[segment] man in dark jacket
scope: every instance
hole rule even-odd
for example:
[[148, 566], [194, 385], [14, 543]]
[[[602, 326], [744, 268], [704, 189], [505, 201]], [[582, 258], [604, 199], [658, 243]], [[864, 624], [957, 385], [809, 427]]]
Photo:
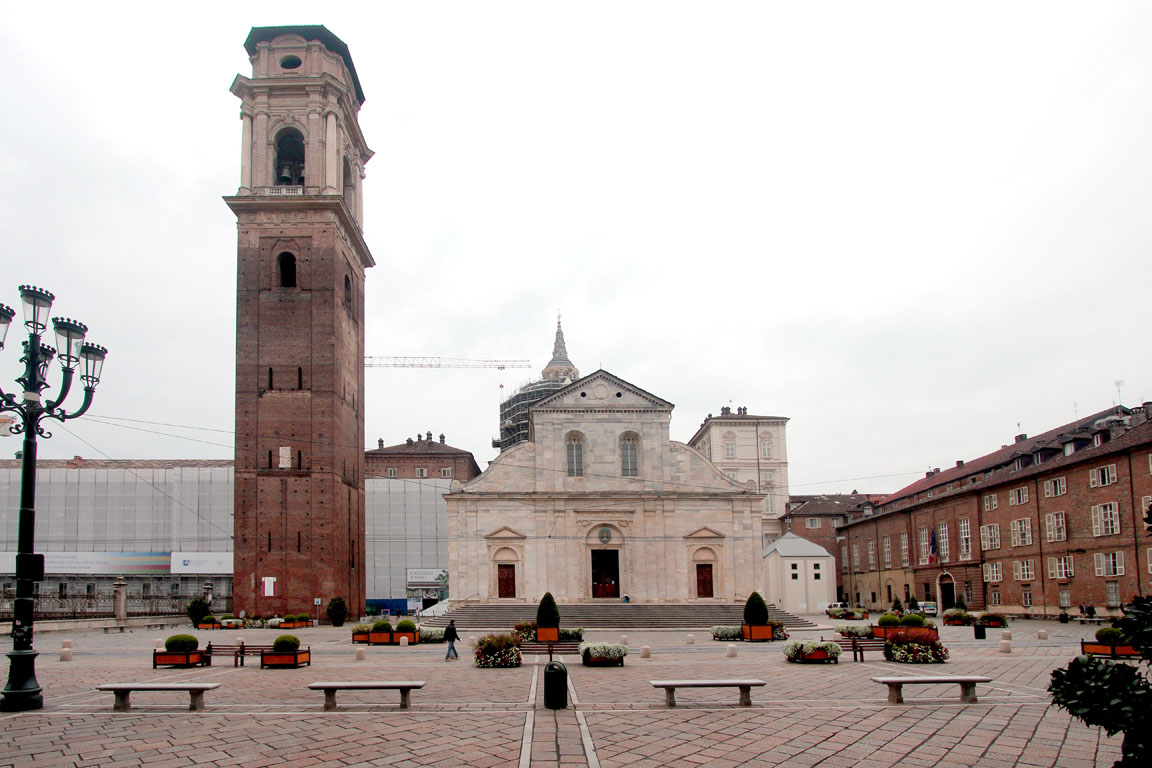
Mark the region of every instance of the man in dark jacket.
[[448, 661], [454, 658], [459, 659], [459, 656], [454, 646], [455, 641], [459, 639], [459, 635], [455, 625], [455, 620], [450, 620], [449, 626], [445, 630], [444, 636], [448, 644], [445, 660]]

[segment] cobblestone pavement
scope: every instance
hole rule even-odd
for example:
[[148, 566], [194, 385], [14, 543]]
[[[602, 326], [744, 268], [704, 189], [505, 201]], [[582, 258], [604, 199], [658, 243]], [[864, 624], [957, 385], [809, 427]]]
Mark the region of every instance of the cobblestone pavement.
[[[108, 636], [96, 631], [37, 633], [37, 677], [44, 690], [45, 708], [34, 712], [0, 714], [0, 766], [144, 766], [154, 768], [185, 766], [420, 766], [650, 768], [661, 766], [818, 766], [887, 767], [1109, 766], [1119, 758], [1119, 742], [1051, 707], [1045, 689], [1051, 669], [1067, 664], [1093, 629], [1036, 621], [1014, 622], [1012, 654], [999, 653], [1000, 631], [989, 630], [989, 640], [974, 641], [971, 628], [943, 627], [942, 639], [953, 655], [946, 666], [891, 665], [873, 651], [866, 663], [854, 663], [848, 654], [838, 664], [800, 665], [786, 663], [778, 643], [736, 643], [737, 657], [725, 657], [727, 645], [699, 632], [690, 646], [685, 632], [629, 632], [630, 653], [623, 667], [589, 668], [568, 657], [569, 709], [555, 711], [544, 708], [544, 657], [529, 657], [519, 670], [476, 669], [462, 644], [461, 661], [444, 663], [444, 645], [368, 648], [366, 661], [357, 662], [348, 629], [324, 627], [293, 631], [314, 651], [311, 668], [261, 670], [255, 658], [241, 669], [219, 659], [209, 668], [152, 670], [151, 649], [162, 634], [151, 630]], [[190, 713], [184, 692], [133, 694], [131, 712], [112, 712], [112, 696], [93, 689], [104, 682], [193, 681], [221, 683], [205, 696], [206, 711]], [[905, 705], [887, 705], [886, 688], [868, 679], [877, 675], [981, 674], [995, 681], [978, 687], [979, 704], [960, 705], [957, 686], [923, 685], [904, 688]], [[336, 711], [323, 712], [323, 694], [305, 687], [316, 680], [426, 680], [426, 688], [412, 692], [412, 709], [400, 711], [397, 691], [339, 692]], [[768, 684], [752, 691], [752, 707], [740, 707], [735, 689], [680, 689], [675, 710], [664, 706], [664, 692], [649, 685], [652, 679], [757, 677]], [[270, 643], [278, 631], [196, 632], [201, 641]], [[834, 637], [830, 626], [793, 634], [797, 638]], [[58, 660], [62, 639], [73, 640], [73, 661]], [[618, 641], [619, 632], [590, 632], [588, 639]], [[652, 658], [640, 659], [641, 646], [650, 646]], [[1040, 628], [1049, 630], [1049, 640], [1034, 639]]]

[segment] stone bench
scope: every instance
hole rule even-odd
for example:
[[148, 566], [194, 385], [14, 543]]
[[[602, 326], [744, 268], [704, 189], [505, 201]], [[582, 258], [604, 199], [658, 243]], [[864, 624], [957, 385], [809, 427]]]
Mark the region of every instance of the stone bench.
[[975, 691], [976, 684], [991, 682], [991, 678], [979, 676], [935, 676], [913, 677], [886, 677], [882, 676], [869, 678], [874, 682], [888, 685], [888, 704], [903, 704], [902, 685], [930, 684], [945, 684], [954, 683], [960, 686], [962, 703], [977, 703], [978, 700]]
[[104, 634], [106, 634], [114, 630], [118, 630], [121, 634], [128, 628], [127, 625], [106, 625], [101, 627]]
[[752, 686], [760, 687], [766, 685], [764, 681], [752, 679], [736, 679], [732, 680], [674, 680], [650, 681], [652, 687], [664, 689], [666, 694], [666, 706], [671, 707], [676, 707], [675, 690], [679, 688], [725, 687], [739, 687], [739, 705], [744, 706], [751, 706], [750, 691]]
[[190, 696], [189, 711], [202, 711], [204, 707], [204, 692], [220, 687], [220, 683], [128, 683], [124, 684], [107, 684], [98, 686], [95, 690], [113, 692], [115, 697], [113, 711], [131, 711], [130, 700], [130, 694], [134, 691], [187, 691]]
[[313, 690], [321, 690], [325, 693], [324, 711], [336, 710], [335, 694], [337, 690], [400, 690], [400, 709], [408, 709], [410, 702], [410, 691], [414, 689], [422, 689], [425, 685], [425, 681], [355, 681], [333, 682], [314, 682], [307, 687]]
[[1107, 621], [1110, 622], [1112, 618], [1106, 617], [1094, 617], [1080, 616], [1075, 619], [1081, 624], [1102, 624]]

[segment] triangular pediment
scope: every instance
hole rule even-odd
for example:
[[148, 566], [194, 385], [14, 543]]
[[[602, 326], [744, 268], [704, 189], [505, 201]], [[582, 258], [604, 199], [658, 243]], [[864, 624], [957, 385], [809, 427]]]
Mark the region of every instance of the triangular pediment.
[[636, 409], [670, 411], [675, 405], [603, 370], [599, 370], [580, 379], [537, 403], [532, 409], [579, 410], [595, 410]]
[[685, 539], [719, 539], [726, 538], [724, 534], [709, 527], [705, 526], [698, 529], [684, 536]]
[[527, 539], [526, 535], [507, 526], [503, 526], [484, 535], [485, 539], [505, 540], [522, 539]]

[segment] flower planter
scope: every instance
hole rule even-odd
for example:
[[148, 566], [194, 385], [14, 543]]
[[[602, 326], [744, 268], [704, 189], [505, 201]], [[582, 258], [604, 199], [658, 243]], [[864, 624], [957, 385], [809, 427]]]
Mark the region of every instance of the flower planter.
[[537, 627], [536, 632], [536, 642], [559, 642], [559, 627]]
[[370, 639], [371, 633], [367, 632], [360, 633], [354, 632], [352, 634], [352, 643], [363, 643], [365, 644], [370, 643]]
[[177, 652], [162, 650], [155, 650], [153, 656], [153, 668], [160, 666], [188, 667], [197, 666], [211, 666], [211, 658], [205, 651]]
[[1098, 641], [1086, 641], [1082, 640], [1081, 645], [1082, 653], [1086, 655], [1103, 656], [1116, 659], [1125, 658], [1140, 658], [1140, 655], [1132, 645], [1128, 644], [1117, 644], [1105, 643]]
[[624, 666], [624, 657], [602, 657], [592, 656], [585, 653], [582, 657], [582, 662], [584, 666]]
[[206, 624], [203, 623], [195, 625], [198, 630], [214, 630], [221, 629], [222, 625], [218, 623], [212, 623]]
[[788, 660], [793, 663], [838, 663], [838, 657], [830, 656], [827, 651], [817, 650], [807, 653], [801, 652], [798, 658]]
[[943, 621], [944, 625], [949, 626], [964, 626], [966, 622], [962, 619], [958, 619], [944, 618]]
[[261, 651], [261, 668], [277, 667], [282, 668], [296, 668], [306, 665], [310, 666], [310, 649], [304, 649], [293, 652], [267, 651]]
[[392, 633], [390, 632], [369, 632], [367, 642], [372, 645], [379, 645], [391, 643]]
[[774, 638], [774, 625], [754, 625], [742, 624], [741, 629], [743, 640], [756, 642], [767, 641], [772, 641]]
[[399, 645], [402, 638], [408, 638], [409, 645], [414, 645], [419, 643], [420, 635], [420, 630], [410, 631], [396, 631], [394, 630], [392, 634], [392, 639], [390, 644], [395, 645]]
[[1007, 623], [999, 620], [981, 620], [979, 623], [988, 628], [1007, 628]]
[[884, 639], [901, 638], [909, 640], [928, 641], [939, 640], [939, 634], [935, 627], [911, 626], [872, 626], [873, 637]]

